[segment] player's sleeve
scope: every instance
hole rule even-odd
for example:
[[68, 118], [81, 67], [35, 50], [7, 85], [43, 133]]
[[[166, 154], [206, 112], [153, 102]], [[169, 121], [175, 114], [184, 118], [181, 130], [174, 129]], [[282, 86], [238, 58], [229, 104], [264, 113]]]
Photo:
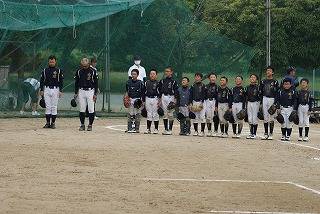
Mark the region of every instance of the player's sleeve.
[[133, 69], [131, 66], [128, 71], [128, 75], [129, 79], [133, 78], [131, 76], [131, 72]]
[[190, 90], [189, 96], [189, 100], [191, 104], [193, 100], [193, 94], [194, 86], [192, 85], [189, 90]]
[[280, 109], [280, 101], [281, 91], [279, 90], [276, 94], [276, 99], [275, 100], [276, 102], [275, 103], [277, 107], [277, 109]]
[[174, 92], [174, 96], [175, 98], [178, 91], [178, 85], [176, 80], [175, 79], [173, 86]]
[[146, 87], [143, 81], [141, 81], [141, 93], [142, 101], [145, 102], [146, 98]]
[[218, 99], [219, 95], [218, 97], [219, 90], [219, 87], [217, 87], [217, 96], [215, 104], [215, 107], [218, 107]]
[[177, 101], [177, 105], [180, 106], [180, 94], [178, 90], [176, 96]]
[[309, 111], [313, 110], [312, 109], [313, 97], [311, 91], [309, 91], [309, 102], [308, 103], [309, 107]]
[[128, 80], [126, 83], [126, 91], [129, 95], [129, 84], [130, 86], [129, 81], [130, 81], [132, 80]]
[[97, 71], [94, 69], [92, 69], [94, 73], [94, 88], [95, 92], [93, 93], [97, 94], [98, 92], [98, 87], [99, 89], [98, 84], [99, 79], [98, 76]]
[[296, 110], [298, 109], [298, 104], [296, 103], [298, 103], [297, 99], [297, 95], [296, 91], [292, 91], [294, 92], [293, 97], [294, 102], [293, 105], [293, 109]]
[[58, 85], [59, 83], [59, 88], [60, 92], [62, 92], [64, 80], [64, 77], [61, 69], [59, 69], [59, 80]]
[[163, 97], [162, 96], [163, 91], [162, 90], [163, 80], [160, 80], [158, 89], [159, 93], [159, 98]]
[[45, 70], [45, 69], [41, 72], [40, 83], [40, 91], [43, 91], [44, 87], [44, 78], [45, 72], [44, 74]]
[[79, 86], [79, 77], [78, 73], [80, 71], [75, 72], [74, 78], [75, 82], [75, 85], [74, 90], [75, 94], [78, 94]]
[[228, 89], [228, 104], [229, 108], [232, 108], [232, 101], [231, 92], [229, 88]]
[[205, 101], [206, 91], [206, 86], [203, 84], [202, 88], [201, 101], [204, 102]]
[[259, 86], [259, 90], [261, 94], [260, 99], [260, 104], [263, 104], [263, 92], [264, 84], [262, 79]]

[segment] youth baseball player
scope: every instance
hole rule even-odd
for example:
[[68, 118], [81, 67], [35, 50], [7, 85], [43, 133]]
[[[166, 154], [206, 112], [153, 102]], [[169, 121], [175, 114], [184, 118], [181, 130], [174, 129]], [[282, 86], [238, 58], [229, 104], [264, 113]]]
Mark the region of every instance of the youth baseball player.
[[[245, 90], [243, 86], [242, 87], [243, 77], [239, 75], [235, 77], [235, 80], [236, 86], [231, 89], [231, 95], [232, 109], [232, 113], [235, 120], [236, 121], [232, 124], [233, 132], [233, 138], [240, 138], [243, 126], [243, 120], [239, 120], [237, 117], [237, 114], [243, 109], [245, 109], [245, 98], [246, 100], [245, 94]], [[238, 127], [238, 133], [237, 130], [237, 125]]]
[[247, 99], [247, 109], [248, 121], [250, 129], [250, 133], [247, 137], [247, 139], [255, 139], [256, 137], [258, 125], [258, 116], [257, 116], [259, 109], [261, 97], [260, 89], [258, 83], [257, 85], [258, 80], [258, 76], [254, 74], [250, 74], [250, 85], [246, 86], [245, 91]]
[[37, 111], [38, 99], [40, 84], [41, 83], [37, 80], [33, 78], [28, 78], [23, 81], [22, 89], [24, 100], [20, 112], [21, 115], [24, 115], [25, 113], [24, 109], [26, 104], [29, 100], [29, 96], [30, 96], [32, 105], [32, 114], [33, 116], [37, 116], [40, 115]]
[[[62, 95], [63, 81], [64, 78], [61, 69], [57, 68], [56, 65], [57, 61], [56, 56], [52, 55], [48, 57], [48, 61], [49, 67], [45, 68], [42, 72], [41, 74], [40, 85], [40, 96], [43, 96], [45, 101], [46, 107], [45, 113], [46, 117], [46, 123], [44, 127], [42, 128], [50, 128], [55, 129], [56, 127], [55, 123], [57, 114], [57, 108], [59, 97], [60, 99]], [[50, 125], [50, 121], [51, 119], [51, 123]]]
[[[309, 136], [308, 138], [309, 130], [309, 121], [310, 113], [312, 106], [313, 96], [312, 98], [312, 93], [309, 89], [308, 91], [308, 86], [309, 80], [305, 78], [302, 78], [300, 82], [301, 88], [297, 93], [297, 103], [298, 107], [299, 127], [299, 136], [298, 141], [309, 141]], [[305, 136], [303, 137], [302, 138], [303, 127], [305, 127]]]
[[[131, 72], [131, 76], [132, 78], [127, 81], [126, 86], [126, 93], [130, 98], [131, 105], [129, 106], [128, 111], [127, 133], [139, 133], [140, 131], [141, 114], [141, 110], [140, 107], [144, 107], [144, 102], [142, 102], [143, 101], [145, 100], [145, 90], [143, 82], [137, 78], [139, 74], [139, 70], [134, 68]], [[138, 101], [141, 101], [141, 105], [142, 106], [137, 105]], [[134, 128], [132, 127], [133, 123], [136, 124]]]
[[137, 79], [142, 81], [145, 82], [146, 80], [146, 72], [144, 67], [142, 66], [141, 65], [141, 60], [142, 60], [141, 56], [137, 55], [135, 56], [134, 57], [134, 65], [131, 66], [128, 71], [128, 76], [130, 80], [132, 78], [131, 73], [132, 70], [134, 69], [138, 69], [139, 73], [138, 77]]
[[182, 77], [182, 86], [178, 88], [177, 95], [177, 103], [179, 111], [179, 112], [183, 114], [184, 117], [185, 118], [180, 120], [180, 131], [179, 135], [185, 135], [189, 136], [191, 134], [190, 132], [191, 122], [189, 117], [190, 107], [190, 89], [188, 86], [189, 82], [189, 78], [187, 77]]
[[297, 109], [297, 103], [296, 94], [294, 90], [292, 90], [291, 85], [291, 79], [287, 78], [283, 80], [283, 89], [282, 89], [278, 92], [277, 101], [277, 112], [282, 114], [284, 118], [284, 122], [281, 126], [282, 137], [281, 138], [282, 141], [290, 141], [290, 137], [292, 132], [292, 122], [289, 121], [289, 117], [292, 111]]
[[[173, 71], [171, 67], [167, 66], [165, 69], [165, 78], [164, 78], [159, 82], [160, 96], [159, 102], [159, 106], [161, 106], [164, 111], [163, 121], [165, 130], [162, 134], [165, 135], [172, 135], [172, 129], [174, 120], [173, 115], [174, 109], [172, 109], [168, 110], [168, 106], [170, 102], [175, 102], [173, 103], [177, 104], [176, 95], [178, 89], [178, 85], [176, 80], [172, 77], [173, 75]], [[169, 127], [168, 124], [168, 119], [169, 121]]]
[[86, 57], [81, 60], [82, 69], [78, 70], [75, 74], [74, 76], [75, 82], [75, 86], [74, 91], [75, 89], [74, 99], [78, 99], [79, 101], [80, 111], [79, 115], [81, 124], [79, 130], [80, 131], [84, 131], [85, 129], [85, 116], [86, 106], [88, 106], [89, 116], [89, 123], [87, 129], [87, 131], [92, 131], [92, 125], [94, 121], [95, 114], [94, 113], [94, 104], [97, 99], [98, 89], [98, 76], [96, 70], [89, 66], [89, 61]]
[[[191, 86], [190, 91], [190, 99], [191, 103], [190, 104], [190, 108], [192, 111], [196, 116], [197, 117], [193, 120], [194, 130], [194, 136], [198, 136], [203, 137], [204, 135], [205, 124], [206, 120], [205, 113], [206, 112], [204, 104], [205, 96], [205, 92], [206, 88], [204, 83], [202, 83], [202, 79], [203, 75], [200, 73], [196, 73], [194, 76], [195, 80], [194, 84]], [[201, 131], [202, 132], [198, 133], [198, 121], [202, 122], [201, 123]]]
[[[264, 119], [264, 131], [265, 129], [264, 135], [261, 140], [272, 140], [273, 138], [274, 122], [274, 114], [270, 115], [268, 111], [271, 106], [275, 104], [275, 98], [277, 93], [279, 89], [279, 84], [277, 80], [273, 78], [274, 72], [274, 67], [270, 66], [269, 65], [266, 69], [266, 79], [262, 80], [260, 84], [261, 97], [262, 97], [260, 104], [260, 109], [264, 110], [263, 111]], [[268, 123], [270, 127], [270, 132], [268, 132]]]
[[154, 129], [153, 134], [158, 134], [159, 118], [159, 114], [157, 113], [158, 107], [158, 101], [160, 93], [159, 90], [159, 81], [156, 80], [157, 76], [157, 72], [155, 69], [151, 69], [150, 72], [149, 77], [150, 75], [150, 80], [149, 80], [144, 83], [145, 87], [145, 105], [147, 112], [147, 129], [144, 134], [150, 134], [151, 132], [151, 126], [153, 120], [154, 122]]
[[227, 87], [228, 79], [228, 78], [224, 76], [220, 78], [220, 86], [218, 86], [217, 93], [217, 98], [215, 110], [218, 114], [220, 123], [221, 135], [220, 137], [225, 138], [229, 137], [228, 136], [228, 125], [229, 127], [228, 121], [224, 118], [224, 114], [228, 111], [231, 112], [232, 110], [231, 106], [230, 93], [231, 93], [229, 88]]
[[[217, 75], [214, 73], [210, 73], [208, 76], [209, 84], [206, 85], [206, 98], [205, 103], [206, 115], [206, 119], [208, 131], [207, 136], [210, 137], [212, 136], [217, 137], [218, 135], [218, 127], [219, 123], [216, 123], [213, 119], [213, 118], [215, 115], [215, 107], [217, 95], [217, 90], [218, 86], [216, 83]], [[214, 131], [212, 134], [212, 123], [214, 123]]]

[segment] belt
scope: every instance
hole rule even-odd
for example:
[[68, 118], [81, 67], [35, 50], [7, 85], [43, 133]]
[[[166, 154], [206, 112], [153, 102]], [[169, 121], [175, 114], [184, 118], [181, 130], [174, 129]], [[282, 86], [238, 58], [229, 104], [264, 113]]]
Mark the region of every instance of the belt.
[[216, 98], [208, 98], [209, 101], [211, 101], [215, 99]]
[[163, 93], [164, 96], [172, 96], [168, 93]]
[[149, 98], [157, 98], [157, 96], [146, 96]]
[[281, 106], [284, 108], [291, 108], [293, 106]]
[[198, 99], [200, 100], [193, 100], [196, 102], [200, 102], [202, 100]]
[[299, 103], [302, 105], [307, 105], [309, 103]]
[[58, 87], [56, 86], [46, 86], [46, 88], [55, 89]]
[[79, 88], [82, 90], [88, 91], [93, 89], [94, 88], [81, 87]]

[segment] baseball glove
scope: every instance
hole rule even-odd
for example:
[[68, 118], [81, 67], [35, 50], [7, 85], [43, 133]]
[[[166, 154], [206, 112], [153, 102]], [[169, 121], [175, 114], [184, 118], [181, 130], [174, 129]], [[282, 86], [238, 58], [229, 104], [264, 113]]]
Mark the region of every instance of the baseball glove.
[[275, 114], [275, 113], [277, 109], [276, 105], [274, 103], [273, 106], [272, 104], [268, 110], [268, 113], [271, 115]]
[[294, 122], [298, 116], [297, 111], [293, 110], [289, 116], [289, 120], [290, 122]]
[[237, 119], [241, 120], [245, 119], [246, 115], [246, 111], [247, 110], [243, 109], [241, 110], [236, 114], [237, 118]]
[[131, 101], [129, 96], [126, 94], [125, 94], [123, 98], [123, 103], [125, 108], [127, 108], [131, 105]]
[[167, 108], [169, 110], [171, 110], [175, 108], [176, 107], [175, 103], [171, 101], [168, 105]]
[[185, 119], [185, 115], [184, 117], [183, 113], [179, 112], [177, 115], [177, 119], [179, 122], [184, 120]]
[[264, 116], [262, 110], [259, 110], [259, 111], [257, 115], [260, 120], [264, 120]]
[[194, 112], [199, 112], [203, 109], [203, 105], [202, 105], [198, 102], [194, 103], [193, 104], [191, 110]]
[[195, 119], [196, 117], [196, 116], [191, 110], [189, 113], [189, 118], [191, 119]]
[[141, 116], [145, 117], [146, 119], [147, 115], [147, 111], [145, 107], [141, 110]]
[[77, 104], [75, 99], [72, 99], [70, 103], [72, 107], [77, 107]]
[[42, 108], [46, 108], [46, 106], [44, 98], [42, 97], [39, 102], [39, 104]]
[[213, 118], [213, 122], [216, 124], [220, 123], [219, 122], [219, 118], [217, 114], [215, 114]]
[[160, 106], [157, 111], [157, 112], [159, 115], [160, 116], [164, 116], [164, 111]]
[[284, 118], [282, 114], [278, 114], [276, 120], [277, 118], [277, 120], [280, 124], [284, 124]]

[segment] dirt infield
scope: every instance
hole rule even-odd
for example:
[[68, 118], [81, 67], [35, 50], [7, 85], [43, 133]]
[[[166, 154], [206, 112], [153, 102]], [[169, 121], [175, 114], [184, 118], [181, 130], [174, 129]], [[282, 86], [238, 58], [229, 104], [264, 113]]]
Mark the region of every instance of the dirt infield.
[[[291, 142], [252, 140], [246, 140], [245, 136], [248, 132], [248, 126], [245, 127], [242, 139], [229, 139], [190, 136], [188, 137], [178, 136], [178, 125], [175, 121], [174, 136], [135, 134], [124, 134], [126, 118], [100, 119], [94, 122], [93, 132], [78, 132], [79, 119], [75, 118], [57, 118], [57, 130], [43, 129], [44, 119], [24, 119], [0, 119], [0, 145], [1, 150], [0, 161], [0, 213], [185, 213], [247, 213], [251, 212], [268, 213], [320, 213], [320, 133], [319, 125], [311, 124], [310, 142], [297, 142], [297, 127], [295, 126]], [[277, 123], [275, 137], [280, 139], [280, 129]], [[257, 132], [262, 135], [262, 123]]]

